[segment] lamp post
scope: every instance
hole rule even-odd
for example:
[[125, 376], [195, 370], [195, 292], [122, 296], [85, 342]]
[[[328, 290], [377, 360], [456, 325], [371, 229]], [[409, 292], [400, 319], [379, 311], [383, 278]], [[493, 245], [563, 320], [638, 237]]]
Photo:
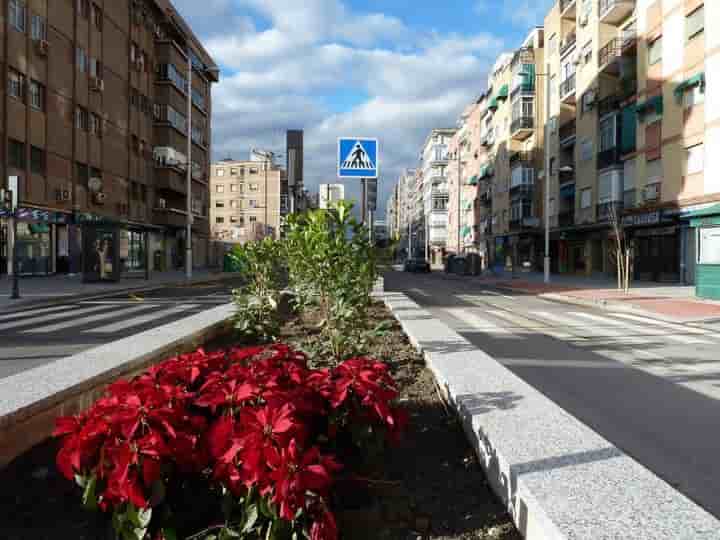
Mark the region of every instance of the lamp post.
[[461, 255], [461, 194], [462, 178], [461, 180], [462, 172], [462, 163], [461, 159], [462, 147], [461, 141], [458, 141], [457, 154], [458, 181], [457, 192], [457, 254]]
[[186, 209], [187, 213], [186, 218], [186, 259], [185, 263], [186, 277], [188, 281], [192, 279], [193, 269], [192, 238], [192, 226], [193, 222], [192, 207], [192, 68], [192, 59], [189, 47], [187, 51], [188, 68], [187, 109], [187, 147], [186, 170]]
[[[544, 270], [544, 283], [550, 283], [550, 171], [549, 131], [547, 117], [544, 123], [545, 132], [544, 137], [545, 167], [545, 245]], [[545, 77], [546, 84], [545, 87], [545, 112], [549, 116], [550, 109], [550, 63], [546, 64]]]

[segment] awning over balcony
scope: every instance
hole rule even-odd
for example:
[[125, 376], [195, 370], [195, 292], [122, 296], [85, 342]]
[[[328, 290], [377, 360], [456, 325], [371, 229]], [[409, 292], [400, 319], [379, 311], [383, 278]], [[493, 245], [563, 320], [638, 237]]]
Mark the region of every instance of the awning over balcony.
[[497, 110], [498, 106], [498, 99], [497, 97], [493, 97], [490, 101], [488, 105], [488, 109], [491, 110]]
[[518, 75], [521, 79], [520, 87], [522, 92], [530, 92], [534, 91], [535, 87], [535, 64], [523, 64], [520, 69]]
[[674, 91], [676, 99], [679, 101], [683, 99], [683, 94], [689, 89], [698, 86], [705, 87], [705, 73], [700, 73], [692, 77], [681, 83]]
[[464, 200], [462, 203], [462, 208], [465, 210], [471, 210], [473, 205], [473, 202]]
[[640, 120], [644, 120], [645, 115], [654, 112], [658, 114], [658, 115], [662, 115], [664, 111], [663, 97], [660, 95], [649, 99], [641, 104], [637, 105], [636, 112]]
[[479, 178], [476, 174], [475, 176], [472, 176], [468, 181], [468, 185], [474, 186], [478, 184], [479, 180]]
[[466, 226], [461, 229], [461, 234], [463, 237], [467, 237], [471, 233], [472, 229], [471, 227], [467, 226]]
[[683, 216], [683, 219], [691, 219], [691, 227], [701, 227], [705, 225], [720, 225], [720, 203], [712, 206], [693, 212]]
[[480, 168], [480, 172], [479, 177], [481, 179], [486, 178], [492, 176], [492, 165], [490, 164], [485, 164]]
[[509, 86], [510, 85], [506, 84], [500, 88], [496, 97], [499, 100], [505, 100], [508, 98], [509, 94]]
[[576, 187], [574, 183], [568, 184], [560, 186], [560, 197], [566, 199], [570, 199], [575, 197]]
[[626, 153], [636, 151], [637, 119], [637, 107], [636, 103], [622, 109], [621, 136], [621, 152]]

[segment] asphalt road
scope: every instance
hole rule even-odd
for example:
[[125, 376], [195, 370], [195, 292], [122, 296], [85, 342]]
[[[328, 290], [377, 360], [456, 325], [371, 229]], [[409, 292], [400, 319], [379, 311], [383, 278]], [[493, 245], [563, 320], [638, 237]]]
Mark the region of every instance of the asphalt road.
[[168, 287], [144, 293], [129, 293], [91, 300], [69, 302], [41, 308], [31, 308], [18, 312], [0, 316], [0, 379], [8, 376], [104, 344], [119, 340], [193, 315], [231, 301], [231, 290], [240, 283], [231, 281], [217, 284]]
[[720, 376], [720, 336], [715, 329], [667, 323], [630, 315], [551, 302], [527, 295], [515, 295], [490, 288], [477, 278], [452, 276], [436, 273], [425, 275], [390, 272], [385, 277], [385, 290], [403, 292], [534, 387], [716, 516], [720, 517]]

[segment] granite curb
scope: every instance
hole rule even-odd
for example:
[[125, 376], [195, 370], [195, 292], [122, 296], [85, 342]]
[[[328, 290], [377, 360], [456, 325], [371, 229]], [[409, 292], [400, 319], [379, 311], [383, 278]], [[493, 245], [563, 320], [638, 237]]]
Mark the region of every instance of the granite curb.
[[150, 285], [140, 285], [133, 287], [125, 287], [93, 292], [75, 294], [48, 299], [26, 300], [21, 299], [4, 310], [0, 309], [3, 314], [10, 314], [23, 311], [29, 308], [33, 309], [58, 305], [70, 302], [93, 300], [129, 293], [144, 293], [170, 287], [193, 286], [211, 284], [234, 279], [242, 276], [236, 272], [231, 274], [219, 274], [213, 277], [206, 277], [195, 280], [189, 282], [185, 279], [175, 280], [170, 280]]
[[102, 393], [106, 386], [119, 378], [132, 376], [153, 364], [177, 353], [190, 351], [227, 330], [236, 307], [229, 303], [163, 326], [85, 351], [0, 380], [0, 468], [16, 457], [49, 437], [54, 429], [55, 417], [75, 414], [89, 407]]
[[457, 412], [467, 435], [478, 456], [493, 489], [505, 504], [520, 532], [527, 540], [707, 540], [720, 538], [720, 521], [518, 377], [497, 361], [473, 345], [402, 293], [384, 293], [384, 302], [394, 314], [412, 343], [422, 352], [440, 387]]

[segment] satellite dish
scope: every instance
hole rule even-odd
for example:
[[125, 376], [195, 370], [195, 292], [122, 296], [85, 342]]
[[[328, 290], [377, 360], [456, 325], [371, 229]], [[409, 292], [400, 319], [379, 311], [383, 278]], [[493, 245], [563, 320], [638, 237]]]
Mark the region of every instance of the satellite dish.
[[102, 181], [101, 179], [96, 177], [91, 177], [88, 182], [88, 186], [91, 192], [96, 193], [100, 192], [102, 188]]

